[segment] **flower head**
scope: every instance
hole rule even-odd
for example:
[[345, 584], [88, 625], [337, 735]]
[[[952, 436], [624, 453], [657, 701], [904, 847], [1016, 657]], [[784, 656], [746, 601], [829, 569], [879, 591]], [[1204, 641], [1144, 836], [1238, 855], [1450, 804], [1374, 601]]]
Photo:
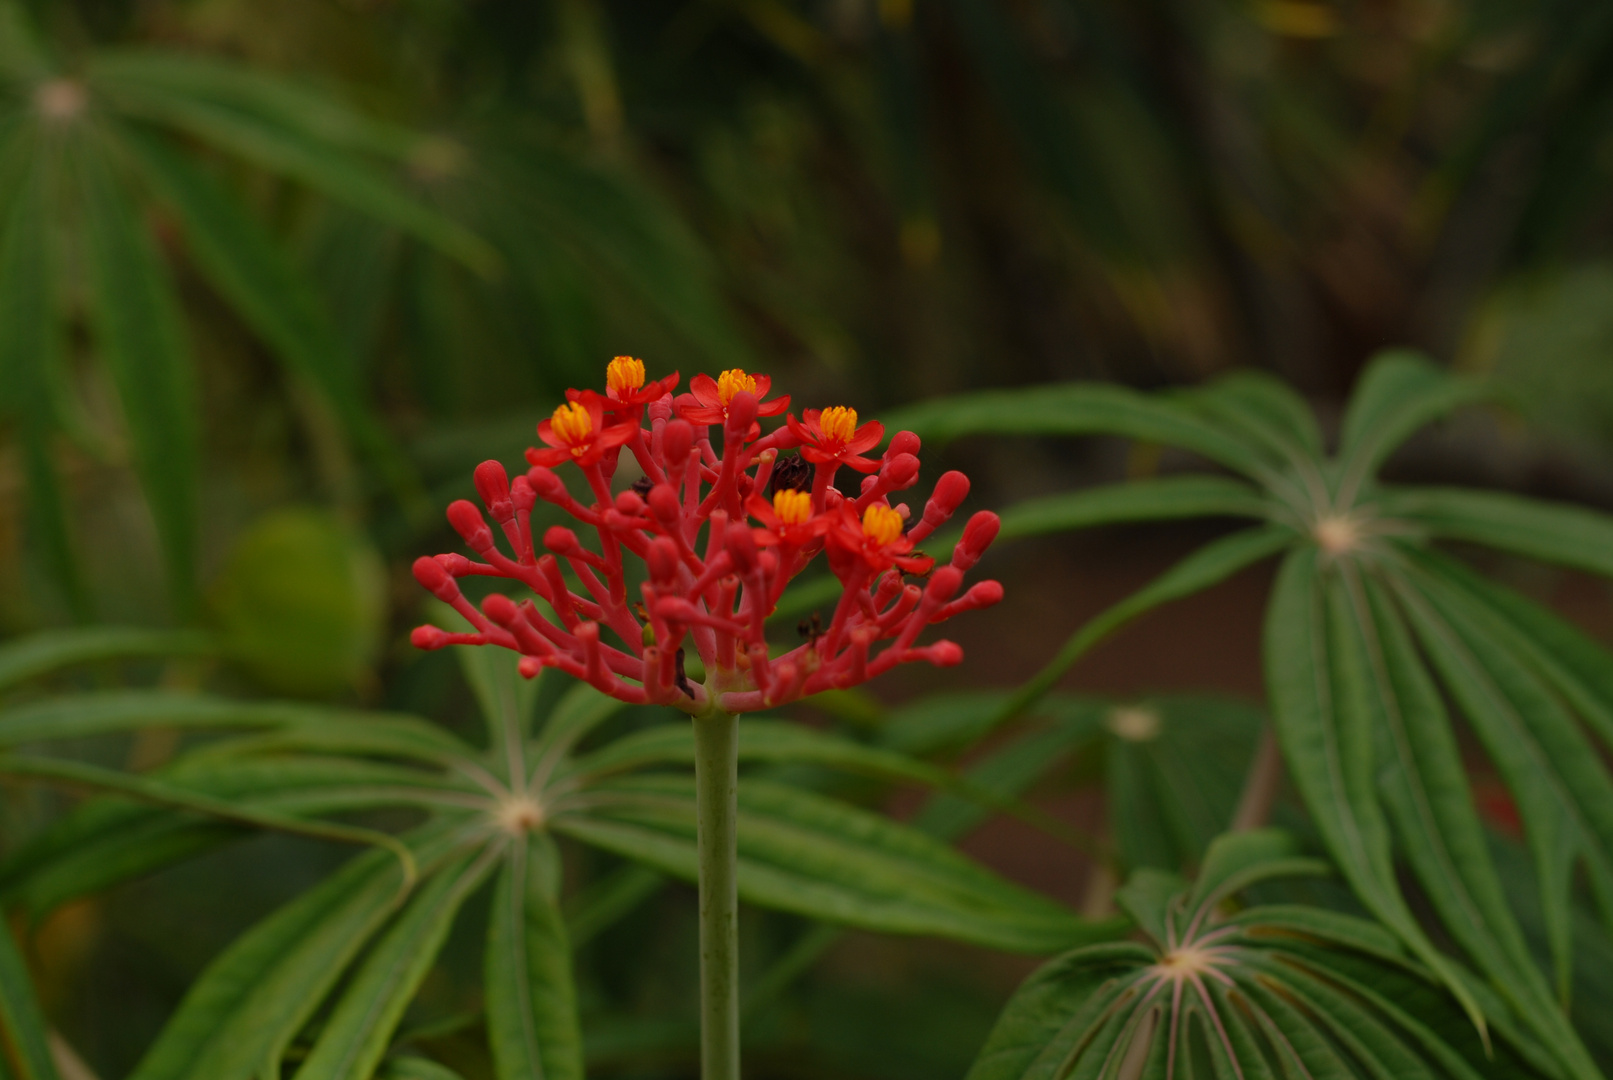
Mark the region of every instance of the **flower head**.
[[884, 436], [884, 425], [877, 421], [871, 421], [858, 427], [858, 413], [852, 408], [837, 406], [824, 410], [804, 410], [801, 421], [790, 416], [788, 423], [790, 430], [800, 442], [802, 457], [815, 464], [836, 467], [844, 465], [865, 473], [877, 470], [881, 461], [861, 456], [863, 452], [879, 444]]
[[549, 449], [529, 449], [526, 456], [531, 464], [551, 467], [568, 461], [584, 467], [598, 463], [607, 452], [615, 449], [631, 438], [637, 425], [632, 423], [604, 424], [604, 400], [593, 391], [585, 391], [557, 407], [550, 418], [539, 423], [537, 433]]
[[[617, 356], [610, 361], [606, 369], [606, 408], [617, 406], [639, 406], [661, 399], [675, 388], [680, 378], [677, 372], [658, 380], [646, 382], [646, 369], [642, 360], [628, 356]], [[581, 394], [578, 390], [570, 394]]]
[[696, 424], [719, 424], [727, 421], [729, 408], [735, 396], [742, 392], [752, 394], [758, 403], [756, 414], [760, 417], [776, 416], [788, 408], [790, 400], [788, 395], [769, 401], [764, 400], [770, 391], [772, 379], [766, 375], [752, 375], [738, 368], [722, 371], [716, 379], [704, 374], [695, 376], [690, 382], [690, 391], [694, 404], [684, 406], [680, 411], [683, 418]]
[[[576, 389], [537, 430], [545, 446], [526, 452], [533, 468], [512, 480], [496, 460], [476, 468], [476, 487], [492, 523], [476, 505], [462, 499], [449, 506], [448, 519], [478, 558], [449, 554], [416, 560], [416, 578], [473, 624], [469, 634], [422, 626], [411, 636], [416, 645], [491, 644], [518, 651], [523, 675], [556, 667], [626, 702], [671, 704], [695, 713], [714, 706], [732, 712], [770, 708], [827, 689], [852, 686], [904, 662], [957, 663], [962, 651], [953, 643], [916, 644], [926, 627], [1001, 599], [1001, 586], [987, 580], [959, 594], [963, 578], [996, 534], [996, 517], [982, 512], [971, 519], [948, 567], [939, 568], [913, 547], [952, 516], [969, 491], [967, 479], [953, 471], [941, 477], [918, 520], [888, 496], [917, 482], [918, 436], [902, 431], [879, 460], [857, 457], [884, 437], [878, 423], [860, 425], [852, 408], [813, 411], [762, 437], [757, 418], [782, 413], [789, 400], [765, 401], [771, 381], [736, 369], [693, 379], [690, 395], [669, 399], [670, 382], [648, 383], [641, 360], [619, 356], [606, 367], [606, 395]], [[843, 591], [826, 632], [782, 653], [767, 640], [767, 622], [788, 583], [824, 551]], [[494, 593], [476, 608], [458, 588], [461, 576], [504, 577], [536, 595], [545, 606]], [[852, 500], [826, 484], [841, 463], [875, 472]], [[558, 524], [534, 535], [532, 513], [540, 499], [567, 513], [582, 532]], [[579, 502], [556, 469], [568, 463], [581, 467], [592, 492], [592, 503]], [[617, 461], [625, 446], [644, 475], [613, 491]], [[686, 648], [699, 653], [708, 674], [703, 684], [688, 683], [679, 658]], [[707, 430], [718, 423], [726, 434], [719, 455]], [[778, 452], [801, 444], [809, 464]], [[629, 601], [629, 582], [642, 580], [639, 600]], [[929, 574], [922, 585], [905, 581], [903, 574]], [[629, 559], [643, 563], [642, 574], [627, 573]], [[817, 474], [810, 490], [803, 490], [808, 467]]]

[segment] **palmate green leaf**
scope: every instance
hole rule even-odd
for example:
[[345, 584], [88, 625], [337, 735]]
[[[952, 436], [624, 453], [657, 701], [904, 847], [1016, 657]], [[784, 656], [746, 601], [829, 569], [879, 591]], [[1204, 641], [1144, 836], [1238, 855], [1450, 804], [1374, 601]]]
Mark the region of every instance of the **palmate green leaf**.
[[0, 0], [0, 77], [8, 81], [28, 84], [50, 75], [52, 67], [51, 59], [27, 12], [19, 0]]
[[0, 924], [0, 1074], [20, 1080], [58, 1080], [48, 1042], [46, 1022], [35, 997], [27, 969], [8, 928]]
[[194, 631], [168, 631], [129, 627], [104, 626], [36, 633], [0, 646], [0, 691], [72, 666], [111, 660], [209, 655], [216, 650], [216, 645], [207, 635]]
[[443, 945], [461, 904], [482, 882], [498, 856], [497, 848], [451, 856], [435, 874], [421, 884], [395, 921], [360, 964], [295, 1076], [299, 1080], [342, 1080], [370, 1075], [384, 1056], [396, 1026]]
[[1321, 430], [1313, 413], [1303, 398], [1284, 382], [1263, 372], [1243, 371], [1232, 373], [1184, 396], [1186, 401], [1203, 414], [1227, 425], [1251, 440], [1261, 443], [1279, 460], [1298, 466], [1319, 460], [1324, 452]]
[[[131, 1075], [130, 1080], [255, 1080], [265, 1068], [275, 1070], [284, 1050], [339, 979], [349, 963], [405, 898], [408, 889], [395, 859], [378, 852], [357, 857], [332, 876], [273, 913], [235, 941], [193, 984], [178, 1010]], [[462, 842], [466, 819], [441, 818], [405, 837], [427, 879]]]
[[550, 838], [539, 834], [513, 841], [495, 886], [484, 963], [489, 1041], [498, 1080], [583, 1080], [582, 1047], [566, 922], [561, 916], [558, 894], [560, 868], [558, 854]]
[[1203, 876], [1191, 890], [1166, 875], [1141, 870], [1123, 892], [1128, 904], [1155, 939], [1150, 948], [1133, 944], [1088, 946], [1051, 961], [1027, 980], [1007, 1005], [967, 1080], [1054, 1080], [1129, 1077], [1257, 1078], [1304, 1077], [1315, 1080], [1468, 1080], [1552, 1076], [1538, 1068], [1539, 1048], [1502, 1040], [1487, 1049], [1448, 990], [1402, 954], [1396, 937], [1372, 922], [1320, 909], [1257, 906], [1226, 920], [1217, 911], [1222, 899], [1259, 880], [1314, 868], [1286, 857], [1288, 845], [1279, 835], [1259, 832], [1225, 836], [1210, 847]]
[[294, 375], [323, 395], [355, 444], [366, 453], [400, 494], [413, 495], [418, 483], [405, 459], [369, 408], [358, 380], [358, 360], [347, 354], [310, 284], [266, 231], [218, 181], [188, 161], [156, 134], [133, 129], [121, 133], [120, 142], [139, 164], [144, 177], [183, 229], [189, 251], [210, 283]]
[[[295, 178], [328, 196], [402, 229], [479, 272], [491, 275], [500, 263], [496, 254], [486, 242], [404, 192], [386, 173], [332, 140], [330, 130], [311, 132], [295, 120], [297, 108], [264, 108], [261, 100], [247, 101], [248, 95], [221, 96], [199, 91], [194, 77], [207, 63], [173, 66], [148, 54], [110, 51], [96, 56], [86, 69], [87, 81], [97, 98], [128, 117], [172, 128], [239, 156], [277, 174]], [[174, 72], [192, 77], [188, 83], [168, 78]], [[336, 109], [332, 102], [318, 111], [328, 117]]]
[[[745, 901], [848, 925], [887, 932], [938, 935], [1016, 951], [1041, 951], [1113, 934], [1114, 925], [1085, 922], [1057, 904], [1005, 882], [938, 841], [905, 826], [825, 798], [752, 778], [740, 786], [739, 891]], [[555, 813], [553, 830], [645, 863], [684, 880], [696, 879], [694, 794], [691, 780], [680, 776], [646, 777], [598, 784], [587, 792], [586, 809]]]
[[101, 141], [87, 138], [78, 142], [73, 156], [82, 208], [82, 237], [87, 256], [95, 341], [117, 388], [134, 466], [155, 519], [176, 607], [187, 613], [194, 601], [199, 457], [194, 374], [178, 303], [168, 271], [124, 191], [115, 166]]
[[533, 787], [539, 786], [560, 767], [562, 761], [582, 739], [621, 711], [625, 707], [623, 703], [580, 681], [557, 702], [526, 753]]

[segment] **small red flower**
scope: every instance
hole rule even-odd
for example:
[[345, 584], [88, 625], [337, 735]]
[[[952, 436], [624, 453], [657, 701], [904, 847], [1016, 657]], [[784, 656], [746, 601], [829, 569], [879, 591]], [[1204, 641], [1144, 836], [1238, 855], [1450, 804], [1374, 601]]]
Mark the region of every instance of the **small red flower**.
[[[661, 379], [647, 382], [645, 367], [641, 359], [625, 356], [618, 356], [611, 360], [606, 369], [606, 401], [604, 407], [608, 410], [614, 405], [632, 407], [644, 405], [658, 400], [675, 389], [679, 381], [679, 374], [675, 372]], [[569, 391], [568, 398], [577, 399], [581, 391]]]
[[577, 393], [576, 398], [557, 407], [552, 417], [539, 423], [537, 430], [539, 437], [548, 445], [547, 449], [529, 448], [525, 454], [531, 465], [551, 467], [570, 461], [585, 467], [598, 463], [607, 451], [616, 449], [631, 439], [637, 427], [636, 421], [608, 426], [603, 423], [605, 400], [593, 391], [585, 390]]
[[864, 473], [876, 471], [880, 466], [880, 461], [861, 456], [861, 452], [877, 445], [883, 439], [884, 429], [882, 423], [873, 420], [858, 427], [856, 409], [837, 406], [824, 410], [804, 410], [801, 421], [792, 416], [787, 421], [790, 430], [800, 442], [802, 456], [815, 464], [845, 465]]
[[770, 391], [771, 379], [766, 375], [750, 375], [738, 368], [722, 371], [716, 380], [705, 374], [696, 375], [690, 382], [690, 392], [697, 404], [693, 406], [685, 405], [681, 410], [681, 416], [693, 424], [721, 424], [726, 422], [729, 404], [737, 393], [745, 391], [754, 395], [758, 401], [757, 416], [775, 416], [785, 411], [789, 405], [789, 395], [770, 401], [763, 400]]
[[771, 502], [758, 495], [752, 495], [747, 504], [747, 509], [752, 516], [763, 522], [764, 527], [753, 530], [755, 541], [759, 546], [785, 545], [791, 547], [802, 547], [825, 532], [832, 522], [828, 515], [813, 515], [810, 493], [786, 488], [776, 492]]
[[893, 566], [906, 573], [921, 575], [928, 573], [934, 564], [934, 559], [924, 555], [910, 556], [915, 542], [904, 534], [904, 521], [899, 512], [882, 502], [870, 503], [859, 518], [853, 503], [842, 504], [828, 529], [828, 541], [841, 556], [859, 561], [869, 570], [879, 574]]

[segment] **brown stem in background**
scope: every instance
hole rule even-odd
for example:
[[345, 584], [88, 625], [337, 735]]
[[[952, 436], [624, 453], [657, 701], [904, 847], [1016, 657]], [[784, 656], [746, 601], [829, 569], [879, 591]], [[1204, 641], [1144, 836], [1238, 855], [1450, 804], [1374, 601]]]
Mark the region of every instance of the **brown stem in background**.
[[1283, 775], [1283, 760], [1270, 722], [1264, 728], [1259, 745], [1250, 766], [1230, 828], [1231, 832], [1242, 832], [1262, 827], [1268, 822]]

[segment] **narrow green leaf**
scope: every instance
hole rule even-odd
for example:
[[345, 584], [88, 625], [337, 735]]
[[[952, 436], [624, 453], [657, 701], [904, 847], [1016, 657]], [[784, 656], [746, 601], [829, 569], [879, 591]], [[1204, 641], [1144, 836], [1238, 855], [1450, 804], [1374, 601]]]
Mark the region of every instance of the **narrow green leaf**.
[[886, 426], [892, 430], [911, 429], [927, 439], [945, 441], [972, 434], [1063, 436], [1110, 434], [1185, 448], [1251, 477], [1271, 477], [1272, 470], [1257, 451], [1179, 405], [1107, 383], [1063, 383], [1009, 390], [993, 390], [925, 401], [884, 415]]
[[444, 944], [462, 903], [483, 881], [497, 858], [496, 848], [481, 852], [470, 851], [448, 859], [419, 889], [360, 964], [295, 1076], [298, 1080], [341, 1080], [370, 1076], [385, 1055], [394, 1030]]
[[1602, 742], [1613, 745], [1613, 659], [1602, 645], [1560, 617], [1516, 593], [1478, 575], [1455, 560], [1433, 551], [1415, 550], [1407, 553], [1420, 569], [1443, 578], [1470, 596], [1481, 599], [1498, 618], [1487, 623], [1492, 633], [1505, 638], [1508, 648], [1525, 658], [1595, 731]]
[[1294, 542], [1294, 532], [1284, 527], [1274, 525], [1240, 531], [1210, 543], [1187, 557], [1145, 587], [1096, 616], [1067, 639], [1057, 654], [1004, 704], [981, 735], [1023, 714], [1056, 685], [1070, 667], [1095, 645], [1133, 619], [1162, 604], [1200, 592], [1277, 553]]
[[1483, 399], [1490, 393], [1481, 383], [1452, 376], [1418, 353], [1404, 350], [1391, 350], [1377, 354], [1362, 372], [1343, 419], [1337, 456], [1343, 469], [1339, 500], [1347, 506], [1393, 450], [1423, 426], [1463, 406]]
[[1355, 631], [1353, 646], [1362, 658], [1363, 697], [1376, 715], [1380, 789], [1402, 847], [1447, 930], [1502, 993], [1551, 1041], [1574, 1037], [1559, 1013], [1508, 905], [1489, 855], [1458, 747], [1439, 690], [1419, 660], [1409, 632], [1377, 583], [1347, 573], [1340, 587]]
[[29, 85], [49, 76], [52, 70], [52, 62], [27, 10], [19, 0], [0, 0], [0, 76], [9, 81]]
[[376, 1074], [377, 1080], [464, 1080], [459, 1073], [426, 1058], [414, 1056], [400, 1056], [389, 1059]]
[[46, 1022], [37, 1002], [26, 966], [6, 926], [0, 923], [0, 1070], [8, 1064], [17, 1071], [17, 1080], [58, 1080], [48, 1043]]
[[[511, 783], [524, 783], [528, 766], [524, 760], [526, 747], [530, 737], [539, 683], [539, 678], [525, 679], [518, 672], [519, 656], [510, 650], [465, 646], [454, 648], [462, 672], [476, 697], [488, 734], [488, 743], [506, 772], [522, 779]], [[444, 609], [448, 605], [433, 605]]]
[[211, 654], [216, 647], [207, 635], [190, 631], [164, 631], [139, 628], [106, 626], [68, 630], [41, 632], [0, 645], [0, 689], [6, 689], [71, 666], [108, 660], [141, 658], [185, 657]]
[[1001, 512], [1001, 538], [1012, 539], [1082, 529], [1105, 524], [1214, 516], [1265, 518], [1271, 515], [1271, 502], [1256, 489], [1242, 482], [1221, 477], [1185, 475], [1134, 481], [1045, 497], [1014, 504]]
[[1116, 1006], [1135, 996], [1134, 976], [1155, 958], [1149, 950], [1134, 944], [1097, 945], [1077, 950], [1041, 967], [1017, 990], [999, 1018], [965, 1080], [1056, 1080], [1063, 1068], [1090, 1044], [1098, 1026], [1112, 1015]]
[[[1112, 925], [1085, 922], [1057, 904], [1005, 882], [939, 842], [909, 827], [822, 797], [752, 778], [740, 788], [740, 896], [748, 902], [884, 932], [941, 935], [1001, 948], [1027, 951], [1048, 950], [1110, 935]], [[695, 876], [693, 784], [686, 777], [668, 776], [615, 781], [587, 791], [587, 812], [556, 812], [553, 829], [691, 881]]]
[[408, 878], [417, 872], [411, 855], [403, 844], [390, 835], [362, 827], [302, 819], [273, 810], [242, 805], [189, 791], [180, 787], [143, 777], [84, 763], [60, 759], [0, 755], [0, 775], [23, 776], [101, 792], [114, 792], [158, 805], [193, 811], [224, 820], [339, 842], [372, 845], [386, 849], [398, 859]]
[[[415, 717], [375, 712], [358, 712], [290, 702], [254, 702], [172, 691], [123, 690], [60, 696], [0, 710], [0, 749], [36, 742], [132, 732], [148, 728], [203, 729], [280, 729], [280, 748], [347, 750], [435, 761], [473, 757], [475, 752], [443, 728]], [[252, 748], [262, 748], [270, 737], [266, 736]], [[231, 743], [235, 749], [245, 749], [248, 743]]]
[[[1035, 782], [1063, 764], [1097, 738], [1097, 724], [1063, 723], [1029, 732], [970, 766], [965, 775], [973, 788], [994, 793], [1001, 798], [1020, 798]], [[914, 826], [934, 836], [950, 839], [962, 836], [984, 821], [993, 812], [988, 805], [954, 795], [943, 794], [930, 800], [912, 820]]]
[[488, 1033], [498, 1080], [582, 1080], [584, 1068], [567, 929], [559, 908], [560, 863], [553, 841], [542, 834], [514, 840], [495, 885], [484, 963]]
[[540, 789], [579, 742], [625, 707], [623, 703], [579, 681], [554, 706], [526, 753], [528, 767], [531, 771], [530, 784]]
[[1279, 461], [1295, 466], [1321, 459], [1324, 453], [1322, 436], [1312, 409], [1292, 387], [1276, 377], [1257, 371], [1239, 371], [1222, 377], [1185, 395], [1183, 400], [1220, 423], [1267, 447]]
[[99, 144], [85, 142], [74, 156], [82, 201], [82, 221], [91, 290], [93, 323], [97, 344], [117, 387], [133, 460], [162, 541], [170, 584], [179, 611], [188, 613], [194, 601], [199, 457], [196, 389], [182, 318], [167, 268], [123, 190], [115, 169]]
[[628, 862], [569, 898], [565, 906], [567, 936], [573, 948], [580, 948], [660, 891], [667, 881], [663, 875], [645, 866]]
[[[256, 1080], [266, 1063], [274, 1062], [336, 983], [354, 957], [405, 897], [407, 886], [395, 859], [378, 851], [355, 858], [335, 874], [270, 915], [240, 937], [202, 973], [129, 1080]], [[456, 845], [463, 822], [441, 819], [406, 838], [418, 862], [429, 874]]]
[[1500, 492], [1457, 488], [1382, 488], [1377, 496], [1378, 512], [1389, 518], [1402, 519], [1436, 537], [1471, 542], [1542, 561], [1586, 570], [1605, 576], [1613, 576], [1613, 516], [1583, 507], [1531, 499]]
[[1283, 563], [1268, 609], [1265, 640], [1265, 666], [1275, 728], [1291, 776], [1335, 861], [1361, 901], [1458, 995], [1477, 1025], [1484, 1022], [1476, 1004], [1424, 933], [1406, 905], [1395, 878], [1388, 833], [1373, 782], [1373, 735], [1358, 655], [1340, 644], [1339, 624], [1344, 614], [1328, 605], [1316, 549], [1302, 548], [1292, 553]]
[[1186, 912], [1196, 921], [1202, 919], [1210, 910], [1227, 898], [1257, 882], [1273, 878], [1328, 874], [1329, 868], [1325, 862], [1298, 856], [1296, 842], [1287, 834], [1277, 829], [1256, 829], [1222, 835], [1210, 845], [1193, 887], [1186, 900]]
[[170, 127], [239, 156], [277, 174], [293, 177], [326, 195], [407, 232], [484, 275], [497, 272], [499, 256], [485, 241], [406, 193], [391, 177], [359, 156], [287, 123], [287, 114], [241, 108], [239, 102], [220, 101], [195, 93], [193, 88], [165, 84], [163, 63], [142, 63], [130, 54], [99, 56], [87, 72], [95, 96], [126, 116]]
[[373, 460], [399, 494], [417, 499], [419, 483], [397, 446], [369, 408], [358, 380], [358, 361], [345, 351], [307, 277], [300, 273], [270, 235], [238, 205], [238, 201], [212, 177], [190, 163], [157, 135], [133, 129], [123, 132], [122, 142], [140, 165], [146, 179], [183, 228], [188, 248], [210, 282], [293, 375], [322, 394], [353, 442]]

